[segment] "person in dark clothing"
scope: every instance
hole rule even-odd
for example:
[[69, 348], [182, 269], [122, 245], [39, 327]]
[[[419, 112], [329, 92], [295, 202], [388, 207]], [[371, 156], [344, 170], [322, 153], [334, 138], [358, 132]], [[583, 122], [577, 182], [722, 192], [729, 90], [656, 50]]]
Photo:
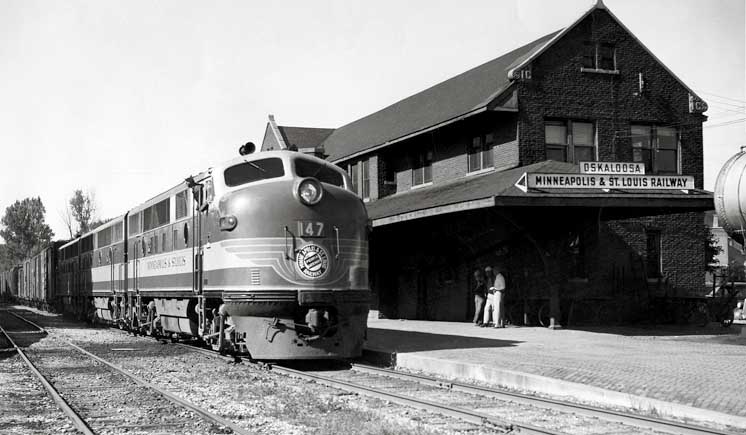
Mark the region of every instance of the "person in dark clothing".
[[474, 286], [472, 290], [472, 293], [474, 297], [475, 305], [475, 312], [473, 322], [476, 326], [481, 326], [482, 322], [482, 312], [486, 297], [486, 289], [484, 276], [481, 270], [474, 270]]

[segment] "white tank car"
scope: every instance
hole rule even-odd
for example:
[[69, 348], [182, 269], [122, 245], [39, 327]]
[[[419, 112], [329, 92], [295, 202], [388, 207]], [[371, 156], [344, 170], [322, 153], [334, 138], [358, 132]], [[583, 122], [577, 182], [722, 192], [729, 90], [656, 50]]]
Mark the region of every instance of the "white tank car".
[[729, 159], [720, 170], [716, 180], [714, 195], [714, 203], [719, 223], [731, 237], [740, 243], [744, 244], [744, 232], [746, 228], [746, 153], [742, 148], [740, 152]]

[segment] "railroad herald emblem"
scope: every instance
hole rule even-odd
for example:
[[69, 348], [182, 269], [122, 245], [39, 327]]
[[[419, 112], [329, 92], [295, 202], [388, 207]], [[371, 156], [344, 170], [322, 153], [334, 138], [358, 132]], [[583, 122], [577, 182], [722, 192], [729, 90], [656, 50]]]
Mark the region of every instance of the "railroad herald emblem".
[[297, 254], [296, 265], [299, 271], [307, 277], [316, 279], [321, 277], [327, 273], [329, 261], [327, 252], [321, 246], [313, 244], [308, 244], [300, 249]]

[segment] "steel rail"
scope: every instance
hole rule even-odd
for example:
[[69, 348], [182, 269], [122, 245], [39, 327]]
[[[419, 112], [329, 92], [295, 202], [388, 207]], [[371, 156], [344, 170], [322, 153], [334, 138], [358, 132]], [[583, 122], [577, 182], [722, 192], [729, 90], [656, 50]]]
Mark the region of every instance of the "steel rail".
[[80, 416], [38, 370], [25, 354], [21, 348], [17, 346], [8, 333], [0, 325], [0, 331], [14, 348], [25, 362], [29, 368], [38, 378], [53, 400], [64, 414], [70, 419], [75, 427], [81, 432], [86, 435], [94, 435], [94, 433], [84, 420]]
[[[483, 425], [487, 424], [513, 434], [544, 435], [559, 435], [563, 433], [528, 425], [509, 423], [488, 415], [401, 395], [343, 381], [336, 380], [328, 377], [292, 369], [283, 366], [253, 363], [276, 372], [316, 382], [328, 386], [384, 400], [391, 402], [461, 419], [476, 424]], [[228, 358], [215, 351], [177, 343], [173, 343], [203, 354], [223, 359]]]
[[38, 329], [37, 333], [48, 333], [45, 329], [32, 321], [29, 320], [11, 311], [7, 310], [1, 310], [29, 324]]
[[735, 435], [733, 433], [705, 427], [668, 420], [619, 411], [605, 409], [588, 405], [579, 404], [534, 396], [499, 389], [440, 379], [425, 375], [413, 374], [361, 364], [355, 363], [351, 366], [358, 371], [407, 380], [461, 392], [486, 396], [532, 406], [538, 406], [564, 412], [568, 412], [620, 423], [678, 435]]
[[97, 361], [109, 367], [119, 373], [127, 377], [139, 385], [154, 391], [160, 394], [165, 398], [178, 405], [184, 407], [208, 420], [229, 428], [234, 432], [240, 435], [251, 435], [254, 433], [247, 431], [243, 428], [224, 418], [212, 413], [193, 404], [151, 384], [128, 372], [122, 368], [95, 355], [78, 346], [71, 342], [67, 342], [71, 347]]
[[281, 366], [273, 365], [271, 370], [287, 375], [313, 381], [330, 387], [337, 388], [379, 399], [460, 419], [474, 424], [489, 425], [498, 429], [502, 429], [505, 433], [539, 435], [557, 435], [562, 433], [525, 424], [512, 423], [489, 415], [452, 406], [429, 401], [344, 381], [338, 380], [325, 376], [301, 371]]

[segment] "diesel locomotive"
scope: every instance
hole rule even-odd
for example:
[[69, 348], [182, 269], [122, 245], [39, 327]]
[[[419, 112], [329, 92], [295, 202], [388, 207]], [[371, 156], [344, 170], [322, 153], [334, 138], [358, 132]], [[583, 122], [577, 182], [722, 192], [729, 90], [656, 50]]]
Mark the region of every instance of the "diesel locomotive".
[[365, 337], [370, 291], [368, 280], [368, 217], [362, 200], [351, 190], [351, 181], [343, 170], [319, 158], [289, 150], [253, 153], [253, 143], [241, 147], [240, 156], [185, 179], [180, 183], [79, 238], [50, 250], [44, 259], [49, 265], [48, 290], [44, 297], [62, 311], [118, 325], [137, 333], [202, 340], [218, 350], [246, 355], [259, 360], [352, 358], [360, 355]]

